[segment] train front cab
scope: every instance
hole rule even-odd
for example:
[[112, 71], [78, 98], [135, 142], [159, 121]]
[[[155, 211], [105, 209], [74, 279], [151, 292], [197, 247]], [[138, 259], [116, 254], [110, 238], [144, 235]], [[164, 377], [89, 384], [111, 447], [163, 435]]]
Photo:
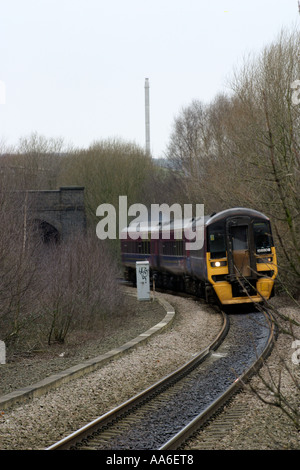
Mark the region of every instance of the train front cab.
[[275, 278], [277, 274], [277, 264], [276, 253], [273, 243], [269, 219], [239, 215], [226, 218], [207, 226], [207, 270], [208, 280], [213, 287], [220, 303], [224, 305], [241, 303], [260, 302], [264, 299], [268, 299], [272, 296]]

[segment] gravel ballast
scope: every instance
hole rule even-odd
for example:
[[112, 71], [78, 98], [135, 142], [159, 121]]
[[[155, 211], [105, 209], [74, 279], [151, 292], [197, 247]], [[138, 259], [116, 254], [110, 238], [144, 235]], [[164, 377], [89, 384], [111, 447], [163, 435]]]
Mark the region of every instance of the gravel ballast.
[[[175, 319], [170, 327], [129, 352], [105, 365], [94, 372], [65, 384], [41, 397], [0, 412], [0, 449], [17, 450], [44, 449], [149, 386], [187, 361], [196, 353], [208, 346], [218, 333], [222, 324], [221, 316], [203, 302], [157, 293], [174, 306], [176, 312]], [[147, 304], [143, 303], [143, 312], [132, 323], [128, 320], [127, 324], [120, 325], [117, 337], [112, 335], [101, 340], [101, 351], [99, 351], [99, 341], [89, 341], [72, 351], [57, 350], [57, 357], [40, 357], [34, 360], [28, 358], [0, 367], [1, 374], [8, 365], [6, 379], [1, 380], [1, 394], [42, 379], [45, 374], [49, 375], [82, 360], [113, 348], [141, 333], [161, 320], [165, 313], [158, 303]], [[261, 402], [249, 392], [241, 392], [230, 406], [234, 406], [235, 400], [243, 400], [247, 405], [248, 412], [221, 441], [214, 443], [213, 449], [268, 449], [297, 447], [298, 434], [280, 412], [269, 406], [263, 406]], [[291, 358], [291, 341], [282, 335], [276, 344], [285, 357]], [[268, 364], [276, 372], [279, 366], [278, 355], [274, 349], [268, 360]], [[188, 444], [189, 448], [197, 449], [197, 439], [205, 439], [204, 432]], [[292, 393], [290, 380], [285, 374], [283, 378], [286, 390]], [[274, 441], [274, 429], [276, 433], [276, 441]]]
[[[165, 331], [156, 335], [146, 343], [105, 365], [97, 371], [63, 385], [39, 398], [34, 398], [29, 402], [5, 411], [0, 416], [0, 449], [26, 450], [33, 449], [43, 449], [129, 398], [133, 395], [156, 382], [166, 374], [170, 372], [190, 359], [192, 355], [202, 350], [215, 338], [222, 326], [222, 318], [209, 307], [202, 303], [196, 303], [191, 300], [160, 294], [155, 295], [162, 295], [175, 307], [176, 315], [171, 327]], [[133, 335], [140, 333], [164, 318], [166, 312], [161, 308], [159, 320], [151, 306], [144, 303], [142, 307], [147, 316], [147, 327], [140, 324], [140, 330]], [[128, 341], [128, 332], [131, 328], [129, 320], [127, 325], [122, 326], [127, 333], [119, 332], [124, 341]], [[49, 361], [44, 359], [44, 369], [48, 370]], [[115, 348], [110, 339], [107, 349]], [[149, 325], [149, 320], [154, 312], [152, 325]], [[43, 364], [39, 360], [39, 376]], [[89, 355], [93, 354], [89, 345]], [[95, 356], [99, 353], [95, 348]], [[84, 346], [81, 355], [86, 350]]]
[[[264, 403], [262, 399], [268, 402], [278, 401], [274, 394], [280, 393], [284, 400], [298, 410], [298, 423], [300, 410], [300, 395], [299, 391], [300, 377], [300, 365], [293, 362], [292, 357], [296, 350], [293, 346], [293, 338], [286, 334], [279, 334], [276, 342], [271, 353], [260, 370], [234, 399], [224, 410], [224, 415], [234, 414], [236, 409], [243, 409], [242, 416], [235, 421], [230, 430], [222, 433], [222, 439], [211, 440], [210, 426], [206, 428], [189, 441], [185, 449], [227, 450], [300, 450], [300, 433], [283, 411], [276, 406]], [[299, 322], [300, 318], [300, 311], [290, 299], [276, 298], [273, 303], [279, 313]], [[267, 391], [262, 379], [268, 384], [272, 386], [273, 392]], [[299, 328], [293, 327], [295, 336], [299, 338]], [[220, 414], [220, 422], [225, 421]], [[258, 392], [262, 400], [257, 397]], [[290, 412], [288, 406], [284, 407]], [[298, 352], [299, 361], [300, 356]]]

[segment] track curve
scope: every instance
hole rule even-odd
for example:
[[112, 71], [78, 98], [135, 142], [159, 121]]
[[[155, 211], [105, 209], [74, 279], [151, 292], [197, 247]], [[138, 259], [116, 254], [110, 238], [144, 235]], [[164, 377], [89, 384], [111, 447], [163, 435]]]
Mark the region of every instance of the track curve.
[[[212, 418], [220, 413], [225, 404], [229, 402], [232, 398], [244, 385], [259, 368], [263, 365], [264, 361], [271, 352], [275, 339], [275, 331], [273, 319], [270, 313], [266, 311], [261, 313], [266, 321], [262, 322], [262, 316], [260, 320], [256, 319], [257, 323], [265, 328], [265, 332], [261, 337], [257, 336], [258, 341], [257, 346], [254, 350], [255, 355], [252, 363], [247, 365], [241, 374], [236, 374], [236, 377], [234, 381], [224, 389], [224, 391], [193, 419], [187, 426], [183, 428], [160, 448], [160, 450], [170, 450], [180, 448], [194, 433], [198, 431]], [[222, 355], [222, 346], [218, 352], [221, 357]], [[253, 347], [255, 343], [255, 341], [253, 337]]]
[[[153, 385], [109, 412], [93, 421], [65, 438], [47, 448], [46, 450], [64, 450], [76, 447], [78, 449], [84, 447], [87, 443], [87, 436], [91, 437], [93, 433], [97, 435], [101, 432], [101, 428], [105, 431], [118, 421], [120, 417], [125, 417], [135, 409], [140, 408], [141, 404], [145, 404], [164, 391], [175, 384], [197, 367], [215, 350], [219, 347], [228, 333], [229, 325], [228, 316], [223, 312], [221, 312], [223, 320], [222, 328], [216, 338], [212, 341], [210, 345], [185, 364]], [[114, 437], [115, 432], [111, 431], [112, 437]]]
[[229, 317], [222, 312], [224, 321], [222, 330], [214, 342], [187, 364], [140, 394], [129, 400], [110, 412], [95, 420], [69, 436], [48, 448], [48, 450], [69, 449], [127, 449], [145, 450], [154, 449], [177, 449], [208, 419], [222, 407], [260, 365], [262, 360], [269, 352], [273, 342], [274, 334], [271, 320], [266, 313], [253, 312], [246, 314], [230, 315], [230, 330], [229, 326]]

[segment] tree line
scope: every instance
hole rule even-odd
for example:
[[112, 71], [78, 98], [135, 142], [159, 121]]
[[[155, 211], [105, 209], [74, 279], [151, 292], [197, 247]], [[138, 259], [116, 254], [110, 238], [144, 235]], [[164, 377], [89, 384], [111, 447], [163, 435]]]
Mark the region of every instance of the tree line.
[[[104, 202], [116, 203], [119, 194], [127, 194], [130, 201], [134, 202], [143, 196], [147, 184], [151, 185], [151, 181], [145, 182], [151, 172], [152, 160], [146, 157], [144, 151], [134, 144], [113, 139], [94, 143], [87, 149], [66, 148], [62, 139], [49, 139], [34, 133], [27, 137], [21, 138], [17, 147], [9, 149], [2, 143], [0, 162], [0, 337], [5, 341], [9, 351], [18, 352], [40, 349], [42, 345], [63, 342], [72, 331], [101, 331], [106, 320], [114, 321], [127, 306], [117, 280], [121, 275], [117, 241], [111, 244], [96, 237], [96, 207]], [[26, 190], [56, 189], [68, 184], [85, 186], [85, 208], [88, 222], [87, 233], [73, 233], [73, 238], [61, 243], [44, 244], [39, 236], [38, 229], [29, 219], [30, 208], [26, 199]]]
[[235, 72], [229, 84], [230, 90], [227, 95], [219, 95], [209, 104], [196, 100], [182, 110], [174, 120], [172, 133], [167, 151], [167, 158], [172, 161], [176, 172], [180, 172], [180, 180], [185, 189], [186, 197], [193, 202], [200, 201], [205, 204], [205, 208], [208, 213], [236, 206], [250, 207], [263, 212], [271, 218], [274, 234], [279, 255], [280, 275], [297, 292], [299, 288], [300, 260], [299, 214], [300, 200], [298, 189], [300, 180], [299, 166], [300, 160], [299, 146], [300, 142], [300, 106], [293, 97], [295, 90], [291, 85], [300, 78], [299, 48], [300, 44], [300, 35], [296, 32], [290, 33], [283, 31], [274, 43], [267, 46], [256, 56], [247, 58], [241, 68]]

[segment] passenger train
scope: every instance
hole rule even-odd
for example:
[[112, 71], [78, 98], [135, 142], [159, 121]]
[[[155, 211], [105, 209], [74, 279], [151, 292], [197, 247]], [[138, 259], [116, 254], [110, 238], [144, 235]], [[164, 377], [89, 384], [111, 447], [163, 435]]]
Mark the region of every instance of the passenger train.
[[[121, 239], [121, 255], [126, 279], [136, 283], [136, 262], [146, 260], [149, 264], [151, 278], [157, 287], [183, 291], [205, 298], [208, 303], [219, 303], [223, 305], [258, 302], [268, 299], [274, 295], [274, 284], [277, 273], [277, 262], [269, 218], [255, 210], [244, 208], [233, 208], [201, 218], [188, 220], [187, 223], [194, 234], [198, 223], [203, 225], [203, 242], [202, 247], [196, 250], [187, 248], [190, 238], [186, 238], [186, 230], [182, 231], [180, 239], [176, 230], [176, 220], [154, 224], [151, 228], [133, 227], [129, 226], [125, 230], [125, 238]], [[168, 232], [168, 239], [163, 235]], [[135, 232], [134, 238], [131, 232]]]

